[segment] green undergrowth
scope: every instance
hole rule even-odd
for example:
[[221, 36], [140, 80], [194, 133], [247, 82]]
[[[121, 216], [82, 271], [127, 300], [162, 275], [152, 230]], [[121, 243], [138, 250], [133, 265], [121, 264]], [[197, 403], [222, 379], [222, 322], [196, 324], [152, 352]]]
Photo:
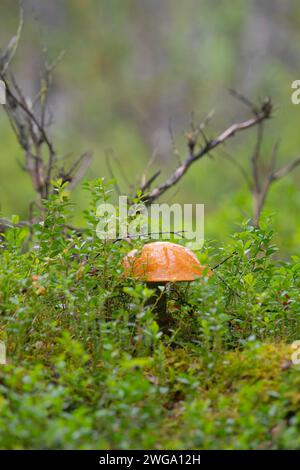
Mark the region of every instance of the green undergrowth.
[[228, 260], [215, 269], [213, 275], [198, 282], [169, 286], [168, 310], [173, 319], [170, 329], [160, 329], [157, 315], [148, 301], [154, 292], [142, 282], [126, 279], [123, 274], [122, 257], [135, 246], [138, 250], [145, 241], [138, 238], [132, 242], [100, 240], [96, 234], [96, 207], [99, 202], [108, 202], [111, 188], [99, 180], [87, 185], [91, 201], [90, 209], [85, 212], [86, 224], [82, 232], [68, 226], [71, 207], [66, 187], [58, 185], [46, 205], [44, 221], [36, 224], [31, 229], [14, 226], [6, 232], [1, 241], [0, 258], [0, 338], [7, 347], [7, 365], [0, 365], [0, 449], [117, 449], [160, 448], [181, 449], [275, 449], [298, 448], [300, 444], [300, 367], [292, 362], [292, 342], [300, 338], [299, 323], [299, 280], [300, 265], [298, 257], [283, 263], [272, 241], [272, 230], [266, 225], [257, 230], [246, 223], [223, 247], [208, 243], [197, 254], [201, 262], [211, 267], [230, 256]]

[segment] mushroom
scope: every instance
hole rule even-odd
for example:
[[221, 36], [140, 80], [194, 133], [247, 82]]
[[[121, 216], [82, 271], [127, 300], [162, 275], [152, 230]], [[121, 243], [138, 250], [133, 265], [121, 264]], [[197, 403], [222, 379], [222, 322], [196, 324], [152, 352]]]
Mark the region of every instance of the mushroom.
[[135, 250], [130, 251], [123, 259], [124, 273], [125, 277], [137, 279], [146, 281], [148, 286], [156, 291], [154, 296], [149, 303], [154, 303], [156, 312], [159, 314], [158, 321], [162, 325], [166, 325], [170, 320], [167, 314], [167, 302], [166, 287], [161, 293], [160, 286], [165, 286], [170, 283], [181, 282], [190, 282], [203, 277], [203, 273], [207, 271], [207, 276], [211, 275], [212, 271], [201, 265], [196, 256], [191, 250], [181, 245], [168, 242], [152, 242], [144, 245], [141, 251]]

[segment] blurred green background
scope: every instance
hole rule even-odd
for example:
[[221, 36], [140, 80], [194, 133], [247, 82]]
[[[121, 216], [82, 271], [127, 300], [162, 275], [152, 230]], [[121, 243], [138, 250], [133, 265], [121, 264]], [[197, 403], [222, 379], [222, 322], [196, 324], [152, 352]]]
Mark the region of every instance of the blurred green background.
[[[299, 78], [300, 48], [300, 12], [298, 0], [233, 0], [229, 2], [213, 0], [97, 0], [24, 0], [25, 21], [22, 39], [13, 67], [21, 85], [29, 96], [37, 92], [43, 67], [43, 47], [47, 47], [49, 57], [53, 59], [62, 49], [67, 52], [56, 70], [51, 97], [51, 109], [54, 121], [51, 132], [61, 156], [67, 156], [70, 161], [88, 148], [94, 150], [94, 161], [86, 176], [93, 178], [109, 174], [105, 155], [109, 154], [114, 173], [124, 193], [137, 186], [141, 175], [154, 154], [155, 160], [147, 171], [150, 176], [158, 167], [162, 169], [162, 180], [175, 166], [177, 161], [172, 149], [169, 128], [171, 122], [177, 145], [184, 157], [185, 149], [184, 131], [188, 130], [191, 111], [199, 121], [214, 108], [215, 113], [207, 134], [212, 137], [236, 120], [248, 116], [248, 111], [227, 92], [233, 87], [258, 101], [269, 94], [276, 105], [275, 117], [267, 125], [263, 151], [266, 159], [270, 157], [273, 145], [280, 137], [279, 165], [300, 154], [300, 136], [299, 131], [300, 107], [291, 104], [291, 82]], [[165, 195], [164, 201], [204, 203], [206, 208], [206, 238], [224, 239], [236, 228], [241, 220], [251, 215], [251, 201], [245, 185], [235, 167], [228, 163], [222, 149], [214, 151], [214, 159], [206, 158], [196, 163], [176, 188]], [[7, 120], [4, 110], [0, 110], [0, 212], [4, 217], [16, 212], [26, 219], [29, 202], [35, 197], [29, 179], [21, 169], [22, 155]], [[298, 219], [300, 204], [300, 168], [290, 176], [273, 186], [267, 202], [265, 214], [273, 214], [280, 247], [285, 254], [296, 252], [300, 239], [300, 225]], [[0, 0], [0, 46], [4, 47], [16, 30], [18, 22], [18, 2], [14, 0]], [[229, 141], [224, 149], [245, 165], [254, 148], [256, 130], [250, 130]], [[85, 199], [82, 189], [77, 189], [72, 197], [79, 205], [75, 212], [80, 223], [80, 206], [84, 207]]]

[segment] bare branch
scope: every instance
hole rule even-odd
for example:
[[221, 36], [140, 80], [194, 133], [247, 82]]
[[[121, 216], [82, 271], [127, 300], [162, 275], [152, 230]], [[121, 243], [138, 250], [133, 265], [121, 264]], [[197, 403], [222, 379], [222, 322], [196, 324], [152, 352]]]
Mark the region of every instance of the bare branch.
[[58, 176], [62, 178], [64, 182], [68, 181], [68, 189], [71, 190], [75, 188], [83, 178], [91, 163], [92, 159], [92, 151], [86, 152], [78, 158], [69, 170], [64, 176], [61, 170]]
[[150, 193], [144, 195], [144, 202], [149, 204], [158, 198], [177, 183], [187, 171], [192, 164], [200, 159], [235, 135], [237, 133], [256, 126], [271, 116], [272, 108], [272, 103], [268, 98], [263, 104], [260, 109], [254, 117], [249, 119], [232, 125], [223, 132], [217, 137], [208, 141], [197, 151], [195, 151], [195, 146], [191, 142], [189, 145], [189, 153], [184, 162], [180, 165], [177, 168], [171, 176], [163, 183], [150, 191]]
[[257, 132], [257, 137], [254, 151], [251, 158], [252, 171], [254, 187], [256, 192], [260, 192], [260, 180], [259, 161], [261, 153], [261, 149], [263, 138], [263, 134], [264, 130], [263, 126], [263, 122], [258, 123]]
[[269, 172], [271, 175], [274, 171], [276, 166], [277, 159], [280, 143], [280, 139], [278, 139], [275, 143], [273, 147], [270, 162], [269, 168]]
[[22, 1], [20, 1], [19, 4], [19, 23], [16, 35], [12, 38], [5, 50], [5, 51], [0, 53], [0, 69], [1, 75], [4, 75], [14, 57], [17, 50], [18, 46], [20, 40], [23, 27], [23, 23], [24, 15]]
[[142, 193], [143, 193], [149, 189], [154, 181], [160, 176], [161, 172], [161, 170], [159, 170], [147, 180], [141, 187], [141, 189]]
[[236, 98], [245, 105], [249, 108], [254, 115], [257, 115], [259, 111], [256, 105], [255, 105], [245, 96], [241, 93], [233, 89], [229, 89], [229, 93], [234, 97]]
[[[154, 163], [156, 159], [158, 154], [157, 152], [157, 148], [154, 148], [154, 149], [150, 158], [149, 158], [146, 166], [141, 177], [140, 187], [142, 192], [143, 192], [151, 186], [151, 182], [155, 180], [158, 175], [153, 179], [153, 177], [147, 180], [146, 177], [146, 175], [150, 168]], [[150, 184], [149, 182], [150, 180]]]
[[271, 181], [273, 182], [286, 176], [290, 173], [296, 168], [300, 165], [300, 156], [293, 161], [287, 165], [278, 170], [271, 175]]
[[[59, 176], [65, 181], [69, 181], [69, 189], [72, 189], [83, 177], [91, 159], [91, 153], [88, 152], [79, 158], [68, 172], [65, 172], [63, 167], [59, 169], [57, 166], [58, 157], [53, 143], [46, 129], [47, 123], [46, 124], [47, 97], [52, 80], [52, 71], [64, 55], [62, 51], [52, 62], [48, 62], [45, 57], [45, 75], [41, 83], [41, 89], [33, 101], [25, 96], [14, 75], [9, 69], [10, 64], [16, 50], [20, 37], [23, 24], [23, 13], [22, 4], [20, 4], [20, 18], [18, 30], [16, 35], [10, 42], [4, 53], [0, 57], [0, 77], [5, 84], [7, 98], [5, 108], [10, 124], [24, 153], [25, 165], [21, 166], [30, 175], [33, 186], [41, 199], [47, 198], [51, 192], [52, 183], [52, 179]], [[47, 149], [47, 157], [45, 158], [44, 147]], [[39, 110], [35, 110], [37, 103]]]

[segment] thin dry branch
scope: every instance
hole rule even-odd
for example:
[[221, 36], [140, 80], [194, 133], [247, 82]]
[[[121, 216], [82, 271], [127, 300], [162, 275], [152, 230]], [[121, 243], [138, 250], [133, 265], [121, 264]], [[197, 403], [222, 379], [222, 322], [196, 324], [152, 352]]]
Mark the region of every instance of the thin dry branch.
[[69, 188], [72, 189], [82, 178], [90, 163], [91, 157], [91, 153], [87, 152], [76, 161], [72, 168], [65, 172], [64, 168], [58, 168], [57, 161], [59, 161], [55, 147], [47, 129], [46, 117], [47, 111], [47, 98], [52, 80], [52, 73], [58, 62], [62, 59], [63, 53], [62, 53], [50, 63], [45, 57], [45, 75], [41, 82], [41, 88], [37, 94], [33, 101], [25, 96], [14, 75], [10, 69], [12, 59], [15, 54], [20, 40], [23, 23], [23, 9], [21, 4], [20, 9], [20, 18], [17, 33], [10, 42], [4, 53], [0, 54], [0, 78], [5, 84], [7, 98], [5, 108], [12, 129], [24, 153], [24, 157], [25, 165], [22, 165], [23, 169], [30, 175], [33, 187], [38, 194], [40, 199], [47, 199], [52, 190], [52, 180], [60, 176], [66, 181], [70, 182]]
[[62, 179], [62, 183], [68, 182], [68, 189], [71, 190], [75, 188], [83, 178], [85, 176], [86, 172], [90, 165], [92, 160], [92, 151], [87, 151], [76, 160], [69, 170], [65, 172], [62, 168], [57, 176]]
[[[248, 175], [243, 171], [243, 167], [238, 162], [234, 160], [235, 163], [239, 168], [244, 178], [251, 184], [247, 184], [252, 195], [252, 201], [253, 209], [252, 222], [254, 226], [258, 227], [260, 222], [261, 214], [265, 204], [271, 185], [276, 181], [284, 177], [290, 173], [300, 165], [300, 156], [285, 166], [278, 170], [276, 170], [276, 164], [280, 141], [278, 139], [273, 148], [269, 164], [267, 170], [263, 171], [261, 163], [262, 153], [262, 147], [264, 135], [264, 120], [261, 120], [258, 124], [257, 133], [257, 137], [253, 153], [250, 159], [251, 171], [251, 180], [249, 181]], [[250, 108], [255, 117], [258, 116], [258, 111], [256, 106], [245, 96], [235, 91], [231, 90], [231, 93], [249, 108]]]
[[176, 168], [176, 169], [166, 181], [150, 191], [148, 194], [144, 194], [143, 200], [147, 204], [149, 204], [156, 200], [170, 188], [177, 184], [187, 171], [191, 165], [203, 157], [235, 135], [235, 134], [244, 130], [249, 129], [260, 124], [271, 116], [272, 106], [270, 99], [267, 99], [262, 105], [255, 115], [255, 116], [247, 120], [231, 125], [216, 138], [206, 141], [202, 147], [196, 151], [197, 141], [191, 132], [188, 136], [188, 144], [189, 152], [183, 163]]
[[160, 176], [161, 172], [161, 170], [159, 170], [153, 174], [147, 181], [145, 181], [141, 187], [142, 194], [143, 193], [145, 193], [151, 186], [154, 181]]
[[271, 175], [271, 181], [273, 182], [286, 176], [290, 173], [296, 168], [300, 165], [300, 157], [298, 157], [287, 165], [278, 170]]
[[19, 22], [16, 34], [10, 41], [3, 53], [0, 49], [0, 71], [2, 75], [6, 75], [5, 74], [8, 68], [16, 53], [18, 47], [22, 32], [24, 19], [23, 3], [21, 0], [19, 3]]
[[[61, 178], [63, 182], [69, 181], [69, 189], [73, 189], [81, 180], [90, 164], [92, 156], [91, 152], [86, 152], [66, 171], [64, 166], [58, 165], [59, 158], [53, 142], [48, 131], [48, 123], [46, 123], [46, 115], [50, 113], [48, 109], [48, 96], [50, 87], [52, 83], [52, 72], [63, 56], [63, 52], [50, 63], [45, 57], [44, 76], [41, 80], [40, 89], [33, 100], [26, 96], [11, 70], [11, 62], [16, 53], [20, 41], [23, 24], [23, 13], [22, 2], [20, 2], [20, 17], [17, 32], [3, 52], [0, 51], [0, 79], [4, 82], [6, 89], [6, 103], [4, 107], [11, 127], [23, 152], [24, 163], [20, 166], [29, 174], [34, 188], [39, 197], [37, 204], [42, 214], [43, 210], [41, 200], [47, 199], [53, 190], [52, 185], [52, 179]], [[2, 220], [0, 224], [0, 232], [3, 228], [11, 225]], [[20, 222], [25, 225], [29, 222]]]
[[263, 122], [258, 123], [257, 132], [257, 136], [255, 148], [251, 158], [251, 162], [253, 179], [254, 190], [259, 193], [261, 189], [260, 174], [259, 162], [261, 155], [261, 149], [263, 140], [264, 132]]

